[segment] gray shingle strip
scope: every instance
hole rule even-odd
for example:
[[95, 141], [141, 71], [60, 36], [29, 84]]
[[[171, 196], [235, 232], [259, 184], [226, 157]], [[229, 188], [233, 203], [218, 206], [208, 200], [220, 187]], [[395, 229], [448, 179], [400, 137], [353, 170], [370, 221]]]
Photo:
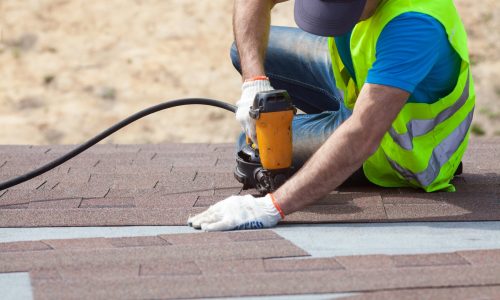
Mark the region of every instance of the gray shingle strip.
[[30, 273], [22, 272], [20, 273], [12, 273], [0, 274], [0, 293], [3, 300], [32, 300], [33, 296], [30, 279]]

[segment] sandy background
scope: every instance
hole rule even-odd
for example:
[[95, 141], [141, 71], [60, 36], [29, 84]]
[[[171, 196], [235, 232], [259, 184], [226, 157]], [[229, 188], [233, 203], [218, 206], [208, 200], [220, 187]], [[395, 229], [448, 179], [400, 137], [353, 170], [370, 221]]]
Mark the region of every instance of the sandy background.
[[[0, 144], [27, 144], [80, 143], [116, 122], [141, 109], [169, 99], [200, 96], [235, 102], [239, 95], [240, 79], [229, 61], [229, 47], [232, 41], [232, 0], [0, 0]], [[471, 0], [460, 0], [456, 2], [468, 30], [478, 99], [474, 127], [475, 135], [500, 135], [500, 2], [496, 0], [475, 1]], [[231, 114], [220, 110], [203, 107], [179, 108], [148, 117], [112, 136], [105, 142], [122, 143], [203, 142], [232, 142], [239, 131], [238, 125]], [[293, 25], [293, 2], [277, 5], [273, 13], [273, 24]]]

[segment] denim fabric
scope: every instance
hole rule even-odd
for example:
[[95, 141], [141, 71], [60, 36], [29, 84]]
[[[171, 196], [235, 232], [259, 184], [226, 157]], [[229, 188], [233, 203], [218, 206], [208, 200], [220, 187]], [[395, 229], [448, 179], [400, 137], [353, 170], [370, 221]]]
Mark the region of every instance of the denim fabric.
[[[266, 76], [270, 77], [270, 82], [274, 88], [287, 90], [291, 97], [294, 105], [305, 114], [299, 114], [294, 118], [292, 127], [293, 135], [293, 165], [298, 169], [353, 112], [344, 106], [341, 93], [336, 87], [328, 45], [327, 38], [313, 35], [296, 28], [272, 26], [265, 61]], [[234, 43], [231, 48], [231, 59], [236, 69], [241, 73], [241, 69], [236, 46]], [[245, 138], [243, 134], [238, 138], [237, 149], [241, 149], [245, 142]]]

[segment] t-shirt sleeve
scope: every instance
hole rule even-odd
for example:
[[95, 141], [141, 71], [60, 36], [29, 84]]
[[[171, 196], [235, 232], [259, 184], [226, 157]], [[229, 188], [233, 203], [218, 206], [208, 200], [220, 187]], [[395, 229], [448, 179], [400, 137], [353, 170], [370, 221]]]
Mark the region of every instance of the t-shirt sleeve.
[[447, 40], [445, 30], [439, 22], [430, 16], [418, 13], [406, 13], [397, 17], [387, 24], [383, 30], [377, 42], [376, 49], [376, 59], [372, 67], [368, 72], [366, 83], [385, 85], [395, 87], [406, 91], [411, 94], [419, 83], [428, 75], [437, 61], [439, 54], [438, 50]]

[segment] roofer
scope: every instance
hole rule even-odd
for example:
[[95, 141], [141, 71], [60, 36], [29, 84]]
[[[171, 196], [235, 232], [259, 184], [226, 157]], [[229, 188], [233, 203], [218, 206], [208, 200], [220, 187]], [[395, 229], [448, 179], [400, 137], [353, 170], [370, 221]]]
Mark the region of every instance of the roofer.
[[242, 95], [238, 103], [237, 117], [249, 137], [256, 128], [247, 113], [256, 93], [274, 88], [287, 90], [296, 106], [306, 114], [295, 116], [293, 123], [294, 164], [299, 165], [308, 160], [297, 173], [274, 193], [258, 199], [250, 195], [229, 197], [187, 221], [191, 226], [208, 231], [273, 227], [287, 215], [304, 207], [323, 197], [342, 183], [361, 166], [368, 181], [383, 187], [417, 187], [429, 192], [440, 190], [454, 191], [454, 187], [450, 183], [466, 149], [475, 101], [475, 94], [471, 75], [466, 33], [452, 0], [295, 0], [295, 21], [300, 28], [270, 27], [270, 9], [280, 0], [235, 0], [234, 31], [237, 48], [233, 45], [231, 56], [234, 64], [243, 76]]

